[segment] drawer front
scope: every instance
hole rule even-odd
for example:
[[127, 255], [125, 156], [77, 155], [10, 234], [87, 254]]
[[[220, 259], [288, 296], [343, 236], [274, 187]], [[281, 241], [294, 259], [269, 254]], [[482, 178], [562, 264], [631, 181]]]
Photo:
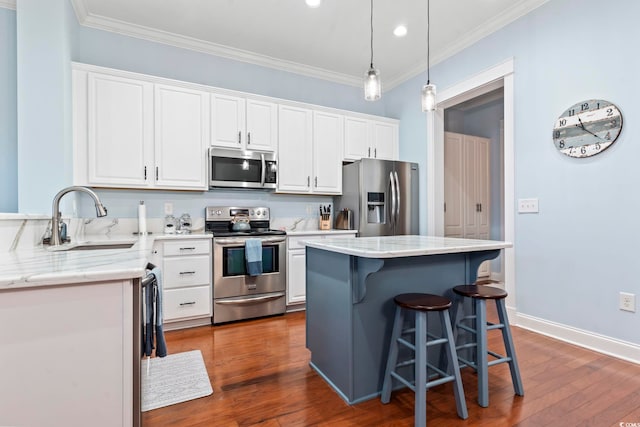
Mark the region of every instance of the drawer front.
[[167, 289], [187, 286], [204, 285], [208, 285], [211, 283], [210, 276], [211, 266], [210, 257], [207, 255], [198, 255], [200, 256], [164, 258], [163, 281], [163, 288]]
[[210, 285], [183, 289], [170, 289], [163, 292], [164, 299], [163, 302], [163, 319], [167, 321], [187, 318], [208, 316], [212, 315], [211, 310], [212, 302], [210, 290]]
[[179, 256], [183, 255], [206, 254], [210, 254], [211, 248], [211, 239], [203, 239], [201, 240], [187, 240], [164, 242], [164, 256]]

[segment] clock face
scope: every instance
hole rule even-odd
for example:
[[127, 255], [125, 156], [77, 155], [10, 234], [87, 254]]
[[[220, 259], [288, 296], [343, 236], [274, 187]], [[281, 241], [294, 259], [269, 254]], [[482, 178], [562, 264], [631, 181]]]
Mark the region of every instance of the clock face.
[[620, 134], [622, 127], [622, 115], [618, 107], [608, 101], [594, 99], [575, 104], [562, 113], [555, 123], [553, 130], [553, 138], [556, 148], [561, 152], [569, 156], [579, 158], [592, 156], [603, 151], [613, 144]]

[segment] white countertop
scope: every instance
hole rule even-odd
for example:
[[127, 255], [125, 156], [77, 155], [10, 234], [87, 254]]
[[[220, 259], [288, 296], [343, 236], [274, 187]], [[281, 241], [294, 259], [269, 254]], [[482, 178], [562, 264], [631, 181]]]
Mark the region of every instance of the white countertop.
[[0, 252], [0, 291], [13, 289], [112, 280], [130, 279], [145, 276], [147, 263], [151, 258], [153, 242], [159, 240], [211, 238], [211, 234], [198, 234], [152, 235], [142, 236], [121, 235], [105, 236], [90, 236], [73, 244], [109, 242], [136, 242], [130, 249], [110, 249], [67, 251], [54, 251], [42, 246], [11, 252]]
[[343, 230], [339, 229], [323, 230], [316, 229], [314, 230], [287, 231], [286, 230], [287, 236], [294, 236], [317, 235], [337, 235], [352, 234], [357, 233], [357, 230]]
[[344, 254], [368, 258], [391, 258], [477, 251], [508, 248], [513, 245], [509, 242], [452, 238], [431, 236], [404, 235], [402, 236], [390, 236], [351, 238], [342, 237], [333, 239], [329, 238], [321, 240], [310, 240], [303, 243], [307, 246]]

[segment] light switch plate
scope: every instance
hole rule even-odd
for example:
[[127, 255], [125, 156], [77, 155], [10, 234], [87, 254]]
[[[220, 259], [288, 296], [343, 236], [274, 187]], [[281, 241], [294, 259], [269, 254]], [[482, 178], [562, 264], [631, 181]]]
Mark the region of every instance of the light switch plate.
[[172, 215], [173, 213], [173, 203], [169, 202], [165, 202], [164, 205], [164, 214], [167, 215]]
[[518, 213], [539, 213], [538, 202], [538, 198], [530, 198], [528, 199], [518, 199]]

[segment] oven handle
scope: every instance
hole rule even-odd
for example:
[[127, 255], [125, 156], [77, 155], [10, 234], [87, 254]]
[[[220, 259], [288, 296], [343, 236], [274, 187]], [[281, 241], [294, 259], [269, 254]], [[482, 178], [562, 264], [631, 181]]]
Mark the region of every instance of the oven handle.
[[262, 188], [265, 184], [266, 176], [266, 168], [265, 155], [262, 153], [260, 154], [261, 158], [261, 182], [260, 184]]
[[220, 300], [215, 300], [214, 302], [215, 304], [230, 305], [237, 305], [254, 303], [259, 302], [264, 302], [274, 300], [285, 296], [285, 292], [280, 292], [272, 294], [257, 297], [239, 298], [227, 298]]
[[[240, 246], [244, 244], [244, 241], [240, 239], [236, 239], [232, 238], [233, 239], [216, 238], [214, 240], [214, 244], [225, 246]], [[265, 244], [277, 243], [281, 243], [286, 241], [286, 237], [275, 237], [271, 238], [261, 238], [262, 243]]]

